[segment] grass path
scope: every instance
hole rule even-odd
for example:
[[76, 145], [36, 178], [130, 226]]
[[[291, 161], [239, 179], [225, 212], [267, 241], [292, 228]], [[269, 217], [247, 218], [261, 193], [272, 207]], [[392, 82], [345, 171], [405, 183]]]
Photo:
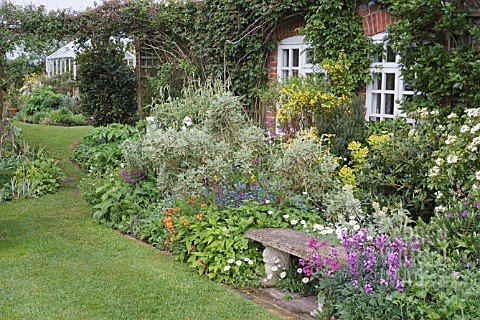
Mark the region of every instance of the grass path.
[[[170, 319], [279, 319], [228, 289], [197, 276], [180, 263], [175, 262], [157, 250], [142, 245], [93, 222], [91, 218], [91, 209], [73, 185], [64, 184], [56, 194], [39, 198], [0, 203], [0, 319]], [[52, 157], [58, 159], [69, 175], [78, 178], [79, 174], [68, 160], [70, 144], [80, 139], [90, 128], [65, 128], [18, 124], [25, 130], [24, 135], [31, 145], [44, 146]]]

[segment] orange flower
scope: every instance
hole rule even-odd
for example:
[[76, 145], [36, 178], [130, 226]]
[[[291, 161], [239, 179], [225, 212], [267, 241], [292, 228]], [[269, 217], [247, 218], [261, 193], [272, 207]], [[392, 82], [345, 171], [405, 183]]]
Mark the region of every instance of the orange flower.
[[202, 203], [201, 206], [201, 208], [205, 208], [207, 205], [204, 203]]
[[168, 215], [171, 215], [171, 210], [168, 208], [163, 211]]
[[174, 212], [178, 212], [179, 210], [179, 208], [178, 207], [174, 207], [173, 210]]
[[186, 226], [187, 226], [189, 222], [187, 221], [189, 220], [184, 220], [183, 225]]
[[165, 239], [164, 246], [166, 246], [170, 245], [170, 241], [166, 240]]
[[181, 217], [178, 219], [183, 220], [186, 218], [184, 216], [179, 216]]
[[202, 220], [203, 216], [202, 218], [202, 214], [197, 214], [196, 217], [198, 220]]
[[195, 202], [193, 198], [194, 197], [190, 197], [188, 201], [189, 203], [194, 204], [195, 204]]

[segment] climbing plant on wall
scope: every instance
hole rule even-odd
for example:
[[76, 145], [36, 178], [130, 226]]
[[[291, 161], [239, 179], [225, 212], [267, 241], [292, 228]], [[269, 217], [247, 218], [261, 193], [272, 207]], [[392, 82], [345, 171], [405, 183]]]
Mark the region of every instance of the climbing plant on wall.
[[315, 54], [314, 58], [317, 63], [323, 64], [325, 60], [333, 61], [338, 60], [341, 54], [345, 54], [350, 66], [348, 71], [349, 85], [344, 89], [354, 93], [359, 90], [359, 85], [364, 85], [371, 81], [371, 79], [368, 68], [372, 61], [368, 55], [375, 51], [375, 47], [369, 37], [364, 35], [362, 27], [362, 20], [358, 13], [359, 5], [364, 3], [365, 1], [328, 0], [328, 1], [321, 0], [310, 6], [306, 18], [306, 25], [301, 32], [306, 35], [306, 40], [310, 42], [315, 50]]
[[411, 101], [405, 102], [405, 110], [410, 111], [424, 107], [428, 109], [436, 109], [443, 105], [441, 109], [446, 115], [467, 105], [478, 106], [480, 102], [480, 19], [468, 16], [467, 7], [469, 1], [417, 0], [389, 0], [382, 3], [400, 20], [391, 25], [388, 35], [388, 41], [400, 56], [403, 77], [414, 89], [416, 93]]

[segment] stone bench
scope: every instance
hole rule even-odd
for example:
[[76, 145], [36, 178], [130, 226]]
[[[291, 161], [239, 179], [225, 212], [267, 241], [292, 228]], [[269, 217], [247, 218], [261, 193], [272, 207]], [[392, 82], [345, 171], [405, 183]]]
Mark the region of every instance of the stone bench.
[[[290, 255], [296, 256], [305, 260], [309, 260], [315, 251], [321, 258], [331, 253], [331, 246], [326, 246], [319, 249], [310, 248], [309, 246], [312, 236], [291, 229], [279, 228], [266, 228], [264, 229], [257, 229], [246, 231], [245, 236], [250, 239], [262, 243], [265, 247], [263, 254], [263, 260], [265, 264], [265, 269], [266, 275], [272, 274], [272, 267], [280, 265], [283, 268], [288, 268], [291, 262]], [[336, 247], [339, 255], [339, 260], [341, 264], [345, 264], [348, 260], [343, 247]], [[273, 277], [267, 284], [274, 285]], [[322, 240], [315, 238], [319, 244]]]

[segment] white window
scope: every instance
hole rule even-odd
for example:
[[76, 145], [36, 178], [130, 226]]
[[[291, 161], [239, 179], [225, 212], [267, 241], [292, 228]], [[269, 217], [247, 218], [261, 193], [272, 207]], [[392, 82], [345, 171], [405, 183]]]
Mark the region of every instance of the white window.
[[[383, 55], [376, 54], [373, 58], [373, 62], [369, 68], [372, 74], [373, 80], [367, 87], [366, 94], [366, 119], [373, 121], [382, 121], [386, 119], [392, 119], [399, 116], [405, 116], [400, 109], [401, 102], [405, 99], [409, 99], [414, 93], [412, 87], [403, 82], [400, 71], [399, 56], [385, 43]], [[385, 34], [374, 35], [373, 40], [376, 42], [382, 42]]]
[[304, 42], [304, 36], [295, 36], [282, 40], [278, 45], [277, 73], [279, 80], [286, 79], [293, 76], [297, 76], [301, 75], [304, 76], [314, 71], [314, 65], [312, 64], [313, 56], [313, 50], [309, 49], [309, 45]]

